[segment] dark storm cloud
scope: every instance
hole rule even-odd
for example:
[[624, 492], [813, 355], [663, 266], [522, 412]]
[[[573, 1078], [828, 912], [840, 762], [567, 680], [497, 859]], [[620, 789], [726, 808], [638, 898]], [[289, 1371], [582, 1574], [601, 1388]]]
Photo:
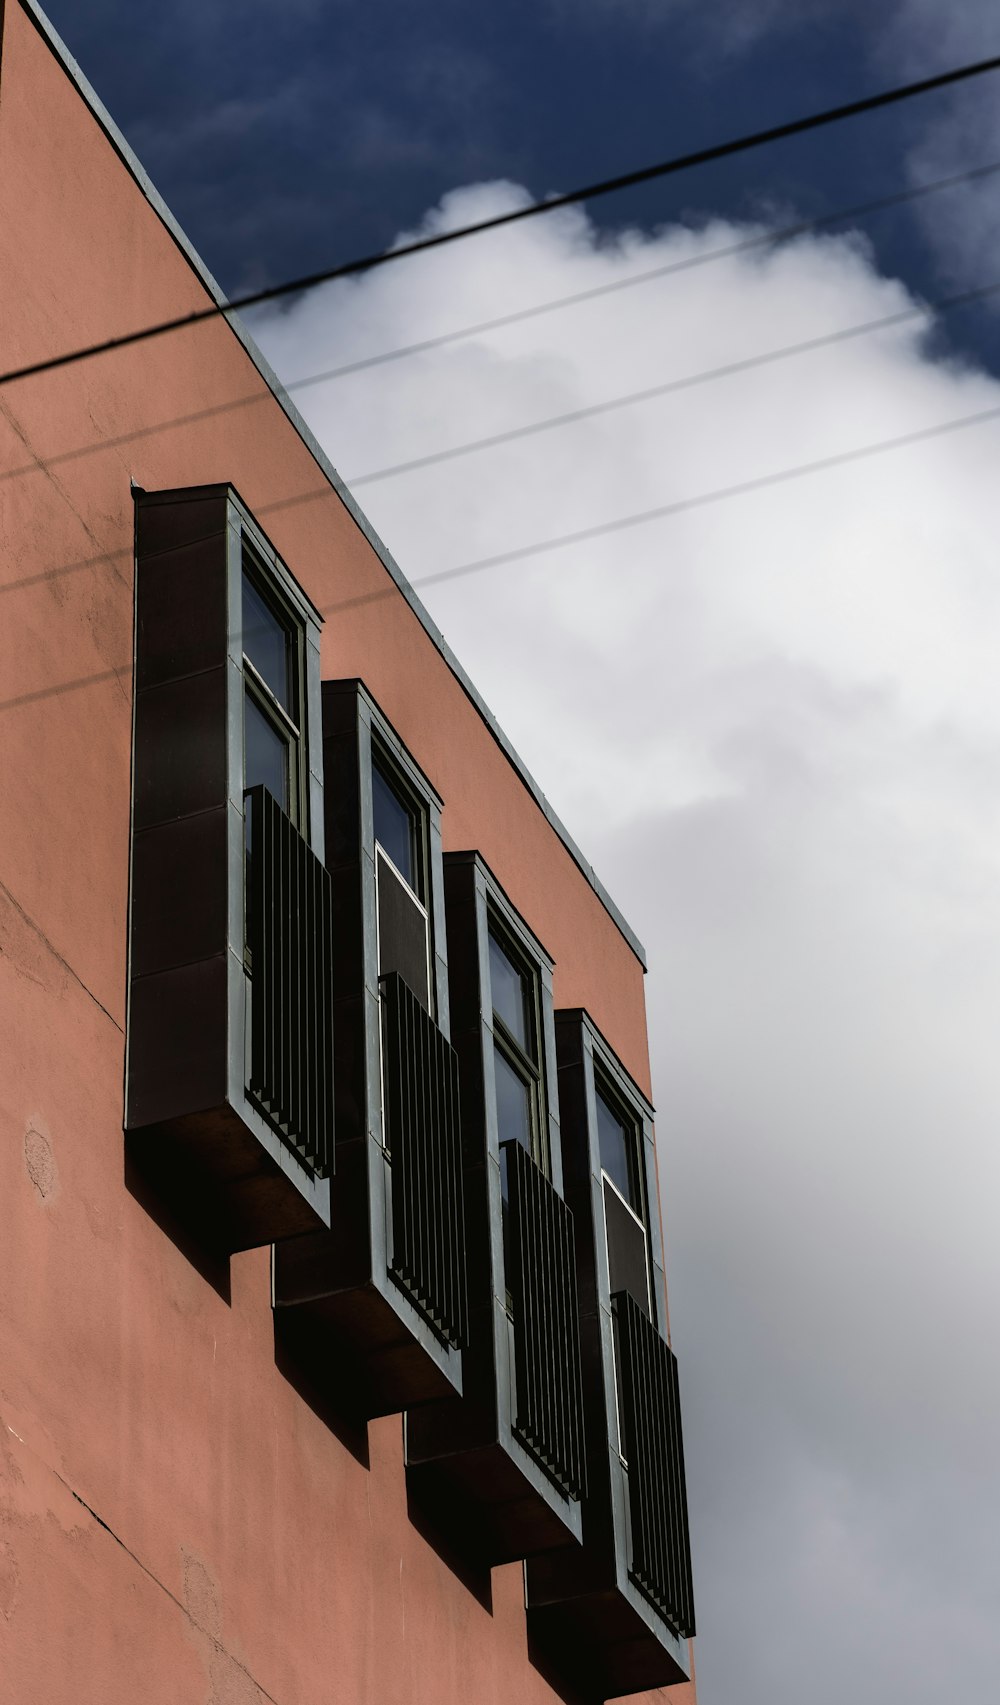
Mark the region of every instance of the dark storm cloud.
[[[766, 1705], [777, 1699], [839, 1705], [848, 1680], [852, 1697], [934, 1703], [962, 1676], [961, 1699], [987, 1705], [997, 1586], [995, 1431], [1000, 1395], [995, 1359], [982, 1353], [995, 1331], [990, 1155], [997, 1107], [991, 1034], [1000, 994], [997, 894], [957, 918], [947, 882], [964, 869], [962, 839], [928, 822], [923, 850], [887, 820], [884, 803], [856, 798], [857, 766], [843, 750], [844, 735], [878, 753], [895, 785], [932, 800], [949, 791], [946, 770], [961, 742], [906, 733], [887, 703], [826, 704], [827, 752], [802, 704], [803, 682], [786, 684], [780, 727], [744, 727], [732, 799], [632, 825], [626, 841], [603, 848], [602, 866], [628, 893], [660, 975], [651, 986], [652, 1055], [660, 1118], [676, 1346], [687, 1374], [686, 1420], [699, 1575], [705, 1587], [704, 1676], [719, 1697]], [[810, 728], [790, 759], [788, 727]], [[700, 1208], [708, 1189], [711, 1226]]]
[[[554, 0], [470, 7], [457, 0], [433, 0], [418, 9], [405, 0], [319, 0], [183, 3], [143, 15], [141, 30], [123, 0], [83, 8], [52, 0], [51, 15], [214, 273], [231, 290], [291, 276], [383, 246], [457, 182], [513, 177], [543, 195], [844, 100], [900, 78], [901, 54], [885, 44], [902, 4], [885, 12], [855, 3], [725, 0], [709, 7], [676, 0], [653, 6], [642, 0]], [[877, 117], [595, 205], [597, 221], [607, 229], [711, 212], [745, 216], [777, 203], [809, 215], [902, 185], [937, 107], [924, 106]], [[918, 216], [908, 212], [879, 222], [873, 233], [883, 264], [931, 291], [943, 262], [940, 249], [926, 244]], [[914, 74], [933, 68], [966, 38], [938, 40], [915, 26]], [[959, 342], [981, 334], [979, 320], [959, 328]]]

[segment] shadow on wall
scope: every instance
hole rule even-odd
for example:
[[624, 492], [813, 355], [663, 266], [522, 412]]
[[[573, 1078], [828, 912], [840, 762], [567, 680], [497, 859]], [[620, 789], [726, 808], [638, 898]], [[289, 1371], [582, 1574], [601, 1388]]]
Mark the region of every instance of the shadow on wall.
[[139, 1164], [126, 1135], [124, 1172], [126, 1188], [149, 1217], [226, 1304], [231, 1306], [230, 1258], [228, 1254], [217, 1252], [205, 1234], [205, 1227], [193, 1225], [187, 1217], [183, 1221], [172, 1209], [159, 1181], [147, 1166]]
[[[279, 1372], [300, 1397], [362, 1467], [371, 1469], [367, 1420], [361, 1409], [352, 1404], [350, 1394], [353, 1382], [334, 1378], [322, 1384], [315, 1374], [316, 1360], [310, 1330], [294, 1318], [294, 1311], [276, 1310], [273, 1314], [275, 1364]], [[331, 1345], [330, 1364], [335, 1369], [337, 1362], [336, 1348]], [[306, 1354], [307, 1347], [311, 1347], [312, 1353]]]
[[407, 1479], [407, 1506], [409, 1519], [416, 1530], [451, 1572], [457, 1577], [476, 1600], [489, 1614], [493, 1615], [492, 1580], [490, 1567], [476, 1560], [467, 1546], [463, 1546], [460, 1539], [442, 1526], [440, 1519], [440, 1506], [436, 1501], [433, 1509], [429, 1500], [421, 1499]]
[[564, 1651], [558, 1658], [550, 1657], [544, 1647], [528, 1633], [528, 1654], [530, 1663], [541, 1675], [547, 1684], [565, 1705], [604, 1705], [605, 1694], [602, 1688], [593, 1685], [588, 1691], [582, 1671], [571, 1677], [568, 1670]]

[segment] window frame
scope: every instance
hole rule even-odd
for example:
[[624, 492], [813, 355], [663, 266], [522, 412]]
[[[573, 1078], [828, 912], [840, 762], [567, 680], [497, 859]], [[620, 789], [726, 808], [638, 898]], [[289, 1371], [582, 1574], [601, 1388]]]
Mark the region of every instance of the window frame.
[[[518, 1414], [517, 1326], [508, 1301], [500, 1147], [495, 1088], [496, 1033], [493, 1020], [489, 935], [490, 918], [538, 970], [544, 1129], [551, 1171], [539, 1189], [565, 1200], [560, 1140], [551, 956], [516, 909], [479, 851], [451, 849], [444, 858], [454, 1044], [459, 1055], [466, 1198], [465, 1224], [469, 1282], [470, 1341], [464, 1355], [462, 1407], [448, 1416], [444, 1431], [432, 1405], [417, 1407], [406, 1418], [406, 1449], [415, 1484], [440, 1474], [466, 1488], [466, 1496], [483, 1507], [483, 1549], [497, 1562], [526, 1554], [544, 1533], [555, 1547], [581, 1541], [584, 1504], [555, 1478], [528, 1440], [529, 1418]], [[505, 1490], [491, 1515], [499, 1472]], [[526, 1540], [525, 1552], [509, 1549]]]
[[[606, 1204], [603, 1193], [608, 1186], [643, 1233], [644, 1242], [647, 1316], [655, 1325], [657, 1318], [653, 1294], [653, 1276], [648, 1171], [644, 1146], [644, 1114], [636, 1102], [624, 1092], [622, 1085], [613, 1078], [602, 1061], [595, 1058], [593, 1074], [595, 1152], [602, 1192], [603, 1252], [609, 1296], [611, 1292], [610, 1250], [608, 1241]], [[637, 1194], [640, 1199], [641, 1212], [623, 1195], [617, 1184], [601, 1163], [600, 1128], [597, 1106], [599, 1100], [603, 1101], [611, 1113], [627, 1128]], [[621, 1433], [619, 1417], [615, 1414], [620, 1445]], [[618, 1399], [616, 1378], [615, 1387], [617, 1412]], [[614, 1352], [617, 1372], [617, 1348]]]
[[[611, 1175], [601, 1163], [601, 1177], [609, 1182], [622, 1202], [641, 1226], [648, 1240], [649, 1231], [648, 1189], [643, 1162], [643, 1125], [642, 1116], [633, 1103], [629, 1101], [600, 1064], [594, 1064], [595, 1119], [597, 1115], [596, 1102], [602, 1100], [616, 1119], [626, 1128], [629, 1144], [630, 1173], [634, 1180], [639, 1201], [638, 1209], [623, 1193]], [[597, 1123], [598, 1157], [600, 1161], [600, 1127]]]
[[[239, 544], [239, 617], [237, 647], [242, 675], [242, 694], [240, 703], [242, 796], [244, 817], [244, 918], [248, 904], [247, 877], [249, 847], [245, 800], [249, 790], [246, 769], [246, 701], [249, 696], [265, 721], [286, 744], [287, 800], [277, 802], [304, 839], [315, 844], [309, 828], [318, 821], [310, 809], [309, 720], [306, 654], [306, 617], [299, 598], [289, 595], [286, 584], [290, 577], [273, 552], [262, 549], [246, 518], [242, 520]], [[288, 640], [290, 696], [299, 720], [293, 719], [247, 654], [244, 644], [246, 624], [244, 590], [247, 580], [261, 602], [286, 632]], [[252, 952], [244, 931], [243, 963], [248, 978], [252, 980]]]
[[[653, 1293], [649, 1211], [648, 1206], [649, 1192], [643, 1153], [643, 1121], [641, 1112], [627, 1100], [620, 1087], [616, 1086], [603, 1064], [595, 1059], [593, 1073], [594, 1125], [594, 1144], [601, 1185], [602, 1257], [609, 1298], [611, 1294], [611, 1260], [605, 1191], [609, 1187], [642, 1231], [645, 1257], [647, 1315], [654, 1325], [658, 1323]], [[597, 1106], [600, 1099], [627, 1129], [632, 1147], [631, 1158], [642, 1209], [642, 1214], [629, 1202], [602, 1163], [600, 1149], [600, 1127]], [[619, 1381], [619, 1357], [617, 1327], [613, 1322], [612, 1349], [615, 1438], [621, 1465], [627, 1469], [628, 1462], [624, 1447]]]
[[[562, 1011], [557, 1015], [560, 1024], [581, 1025], [586, 1110], [589, 1150], [589, 1172], [597, 1184], [607, 1179], [635, 1218], [639, 1217], [601, 1165], [596, 1099], [599, 1092], [610, 1107], [632, 1126], [636, 1140], [636, 1153], [644, 1212], [643, 1226], [647, 1243], [647, 1266], [650, 1283], [650, 1318], [662, 1335], [666, 1337], [659, 1208], [656, 1193], [657, 1184], [653, 1106], [618, 1059], [585, 1009]], [[597, 1251], [606, 1288], [610, 1291], [609, 1266], [602, 1209], [599, 1219], [601, 1230]]]
[[[137, 1155], [148, 1128], [177, 1130], [177, 1141], [160, 1141], [174, 1171], [157, 1178], [179, 1220], [204, 1236], [203, 1181], [210, 1178], [227, 1210], [214, 1233], [233, 1251], [330, 1225], [330, 1163], [314, 1169], [250, 1092], [252, 1015], [246, 948], [247, 893], [245, 720], [248, 673], [244, 663], [244, 568], [270, 608], [283, 611], [297, 636], [299, 765], [296, 834], [317, 863], [323, 864], [325, 833], [320, 698], [320, 612], [277, 553], [230, 483], [147, 492], [136, 486], [135, 662], [126, 1127]], [[167, 884], [180, 927], [165, 944], [154, 937]], [[226, 1138], [216, 1146], [194, 1143], [183, 1133], [211, 1115]]]
[[378, 838], [374, 821], [374, 789], [373, 794], [373, 834], [374, 842], [400, 879], [409, 889], [425, 912], [429, 915], [430, 866], [429, 801], [424, 789], [418, 790], [380, 733], [373, 727], [371, 747], [371, 769], [373, 777], [376, 771], [411, 818], [412, 852], [419, 886], [414, 886], [396, 864], [388, 850]]
[[488, 1166], [491, 1223], [490, 1252], [492, 1295], [504, 1312], [503, 1368], [508, 1407], [512, 1386], [510, 1329], [512, 1296], [506, 1273], [506, 1210], [502, 1186], [502, 1154], [497, 1105], [495, 1053], [498, 1049], [507, 1057], [509, 1032], [493, 1011], [490, 960], [490, 933], [511, 944], [513, 961], [531, 972], [535, 980], [538, 1049], [537, 1078], [539, 1137], [530, 1155], [560, 1196], [565, 1197], [558, 1103], [553, 982], [554, 960], [518, 912], [480, 854], [453, 854], [446, 861], [461, 865], [471, 860], [473, 871], [481, 1071], [486, 1155], [495, 1162]]
[[[645, 1241], [648, 1317], [661, 1336], [666, 1339], [665, 1286], [659, 1237], [660, 1219], [656, 1195], [657, 1181], [652, 1107], [585, 1012], [581, 1015], [586, 1089], [586, 1117], [589, 1130], [590, 1165], [597, 1189], [594, 1201], [594, 1233], [598, 1294], [608, 1312], [609, 1387], [607, 1400], [610, 1442], [623, 1468], [627, 1470], [619, 1408], [618, 1353], [611, 1299], [611, 1276], [604, 1189], [608, 1183], [643, 1230]], [[633, 1129], [636, 1142], [635, 1157], [644, 1212], [642, 1221], [601, 1164], [597, 1095]]]
[[[435, 929], [435, 853], [440, 866], [440, 824], [441, 802], [373, 701], [369, 701], [369, 750], [365, 788], [370, 819], [370, 839], [375, 875], [375, 977], [381, 977], [381, 945], [379, 933], [378, 858], [383, 858], [397, 878], [405, 886], [424, 918], [426, 943], [428, 1008], [431, 1017], [447, 1035], [446, 1023], [441, 1025], [440, 1012], [447, 1014], [447, 1001], [443, 999], [437, 947], [444, 928]], [[375, 834], [373, 780], [376, 769], [413, 818], [414, 854], [421, 889], [414, 888]]]
[[[324, 787], [322, 740], [320, 633], [322, 617], [232, 488], [228, 529], [228, 561], [229, 663], [240, 675], [239, 715], [230, 719], [230, 772], [242, 782], [239, 795], [241, 811], [246, 790], [244, 693], [249, 689], [284, 738], [296, 728], [297, 742], [295, 786], [290, 785], [287, 813], [299, 832], [321, 859], [325, 853]], [[294, 686], [297, 720], [289, 718], [244, 652], [243, 576], [245, 572], [262, 600], [295, 637], [293, 649]]]
[[[335, 1114], [339, 1155], [347, 1155], [335, 1178], [331, 1235], [275, 1251], [274, 1297], [278, 1318], [299, 1319], [305, 1332], [295, 1332], [296, 1352], [305, 1356], [319, 1383], [330, 1379], [330, 1342], [358, 1333], [350, 1358], [359, 1380], [365, 1369], [372, 1377], [360, 1404], [388, 1404], [370, 1409], [370, 1415], [406, 1412], [411, 1403], [461, 1394], [464, 1352], [438, 1327], [393, 1263], [398, 1243], [394, 1201], [394, 1157], [388, 1150], [383, 1055], [385, 1001], [379, 973], [377, 862], [383, 855], [374, 833], [374, 764], [424, 816], [427, 907], [405, 886], [430, 917], [431, 1018], [446, 1043], [450, 1041], [447, 948], [440, 824], [443, 802], [359, 676], [323, 680], [320, 693], [327, 861], [334, 889]], [[398, 1357], [377, 1354], [377, 1344], [405, 1340], [410, 1348]], [[327, 1299], [336, 1296], [337, 1328], [326, 1317]], [[315, 1305], [315, 1331], [308, 1325]]]
[[[522, 934], [517, 938], [499, 910], [495, 895], [487, 900], [486, 953], [490, 999], [490, 1021], [495, 1047], [528, 1091], [531, 1146], [528, 1152], [544, 1175], [551, 1180], [551, 1136], [548, 1130], [544, 1024], [542, 1006], [542, 962], [526, 950]], [[529, 1028], [534, 1042], [535, 1059], [526, 1051], [510, 1030], [494, 1003], [490, 945], [491, 937], [526, 983], [530, 1010]], [[494, 1068], [494, 1107], [499, 1135], [499, 1120]]]
[[[553, 985], [554, 960], [515, 907], [480, 854], [454, 853], [447, 856], [458, 864], [471, 860], [474, 870], [476, 947], [481, 1014], [483, 1081], [487, 1143], [499, 1159], [500, 1140], [497, 1116], [494, 1052], [498, 1042], [497, 1020], [493, 1010], [489, 941], [491, 926], [501, 944], [511, 943], [513, 963], [522, 965], [535, 979], [538, 1056], [539, 1153], [532, 1152], [532, 1157], [560, 1195], [564, 1193], [558, 1100]], [[509, 1034], [501, 1018], [503, 1033], [500, 1044], [506, 1056]]]
[[[244, 694], [251, 698], [265, 719], [285, 743], [288, 750], [288, 782], [287, 815], [300, 832], [307, 835], [309, 822], [308, 763], [302, 763], [306, 751], [307, 721], [305, 651], [305, 626], [301, 615], [284, 593], [274, 571], [275, 564], [269, 566], [244, 529], [240, 584], [240, 651], [244, 681]], [[243, 586], [245, 579], [249, 581], [260, 600], [286, 632], [289, 640], [291, 697], [296, 713], [296, 718], [287, 711], [247, 654], [243, 642], [245, 632]], [[247, 791], [246, 772], [246, 724], [244, 699], [243, 714], [243, 751], [244, 795]]]

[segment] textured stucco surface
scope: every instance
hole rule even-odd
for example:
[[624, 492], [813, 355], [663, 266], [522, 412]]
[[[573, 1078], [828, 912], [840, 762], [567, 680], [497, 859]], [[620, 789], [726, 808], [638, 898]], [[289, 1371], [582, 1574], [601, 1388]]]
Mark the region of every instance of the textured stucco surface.
[[[220, 1275], [199, 1271], [125, 1188], [122, 1135], [131, 723], [133, 505], [130, 491], [231, 480], [317, 606], [324, 610], [323, 674], [361, 675], [443, 797], [445, 846], [478, 847], [555, 960], [555, 1004], [586, 1007], [643, 1089], [649, 1090], [641, 966], [274, 399], [230, 330], [219, 321], [14, 386], [0, 396], [0, 1341], [0, 1692], [15, 1705], [258, 1705], [551, 1701], [557, 1697], [527, 1657], [520, 1568], [494, 1570], [488, 1610], [407, 1518], [400, 1417], [370, 1426], [367, 1467], [300, 1397], [274, 1363], [267, 1250], [240, 1256]], [[0, 79], [0, 362], [4, 369], [204, 305], [206, 293], [17, 0], [7, 0]]]

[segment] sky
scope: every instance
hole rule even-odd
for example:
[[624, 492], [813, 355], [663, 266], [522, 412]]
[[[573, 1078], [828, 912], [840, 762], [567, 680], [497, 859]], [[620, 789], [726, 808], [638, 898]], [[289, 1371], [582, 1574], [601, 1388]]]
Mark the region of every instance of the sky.
[[[981, 178], [885, 214], [766, 242], [770, 229], [1000, 159], [1000, 82], [983, 83], [628, 197], [549, 216], [318, 290], [254, 315], [254, 333], [286, 382], [545, 303], [600, 290], [587, 300], [294, 391], [298, 405], [649, 951], [647, 988], [674, 1347], [679, 1355], [693, 1537], [700, 1705], [994, 1704], [1000, 1655], [998, 1115], [1000, 1111], [1000, 689], [996, 668], [999, 421], [953, 425], [1000, 406], [999, 296], [963, 313], [936, 313], [939, 298], [1000, 279], [999, 178]], [[881, 7], [778, 0], [539, 0], [531, 7], [314, 3], [177, 6], [139, 21], [115, 0], [78, 15], [55, 3], [50, 13], [210, 267], [233, 290], [503, 210], [536, 197], [1000, 50], [995, 10], [968, 0], [893, 0]], [[655, 389], [660, 394], [376, 480], [385, 469]], [[673, 513], [543, 551], [532, 547], [666, 507]], [[802, 469], [947, 424], [954, 429], [812, 472]], [[892, 326], [788, 356], [782, 350], [892, 317]], [[442, 573], [518, 550], [533, 553], [448, 579]]]

